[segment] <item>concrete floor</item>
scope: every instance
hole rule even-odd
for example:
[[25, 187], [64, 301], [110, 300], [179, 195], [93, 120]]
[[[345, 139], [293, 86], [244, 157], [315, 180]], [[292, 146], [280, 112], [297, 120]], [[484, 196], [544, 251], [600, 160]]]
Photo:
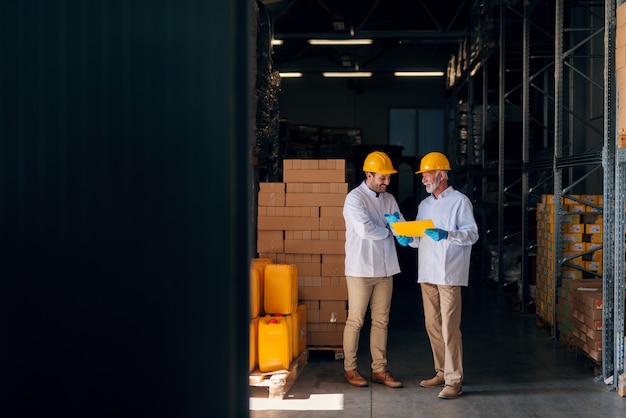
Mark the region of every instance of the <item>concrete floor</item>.
[[[439, 390], [419, 387], [419, 381], [434, 376], [430, 347], [424, 329], [420, 295], [416, 283], [395, 279], [388, 343], [388, 368], [395, 378], [404, 382], [404, 388], [394, 389], [377, 384], [362, 388], [350, 386], [343, 380], [343, 360], [335, 360], [333, 351], [309, 351], [308, 360], [283, 400], [269, 400], [264, 397], [268, 388], [255, 388], [252, 392], [250, 418], [367, 417], [564, 417], [626, 417], [626, 398], [619, 396], [597, 376], [601, 369], [581, 354], [554, 340], [550, 333], [537, 327], [534, 313], [515, 311], [505, 296], [500, 296], [484, 282], [473, 280], [465, 291], [462, 329], [464, 337], [464, 360], [465, 376], [462, 396], [453, 400], [442, 400], [437, 397]], [[359, 354], [359, 371], [370, 380], [368, 339], [366, 332], [362, 332]]]

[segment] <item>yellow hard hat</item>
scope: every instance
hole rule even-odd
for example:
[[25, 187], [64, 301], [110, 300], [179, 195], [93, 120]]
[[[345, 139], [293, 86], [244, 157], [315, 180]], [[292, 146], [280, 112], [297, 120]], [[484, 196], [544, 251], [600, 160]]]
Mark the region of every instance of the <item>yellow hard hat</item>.
[[445, 155], [439, 152], [430, 152], [423, 157], [420, 162], [420, 169], [414, 174], [419, 174], [427, 171], [440, 170], [451, 170], [449, 161]]
[[394, 174], [398, 171], [394, 169], [390, 158], [384, 152], [378, 151], [374, 151], [369, 154], [365, 159], [363, 169], [363, 171], [368, 172], [372, 172], [385, 175], [390, 174]]

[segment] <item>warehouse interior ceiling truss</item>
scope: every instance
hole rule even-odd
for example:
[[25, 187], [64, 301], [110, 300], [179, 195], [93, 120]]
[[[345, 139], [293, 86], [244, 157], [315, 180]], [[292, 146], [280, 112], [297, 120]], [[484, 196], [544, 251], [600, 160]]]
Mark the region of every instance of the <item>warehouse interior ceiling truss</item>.
[[[273, 48], [273, 63], [281, 72], [296, 71], [307, 73], [316, 73], [324, 71], [371, 71], [377, 73], [391, 73], [395, 71], [445, 71], [451, 55], [458, 53], [461, 44], [469, 35], [471, 1], [446, 2], [439, 0], [415, 0], [399, 1], [377, 0], [262, 0], [272, 19], [274, 39], [282, 40], [283, 44]], [[358, 39], [365, 38], [374, 40], [370, 45], [348, 46], [331, 46], [309, 45], [308, 39], [334, 39]]]

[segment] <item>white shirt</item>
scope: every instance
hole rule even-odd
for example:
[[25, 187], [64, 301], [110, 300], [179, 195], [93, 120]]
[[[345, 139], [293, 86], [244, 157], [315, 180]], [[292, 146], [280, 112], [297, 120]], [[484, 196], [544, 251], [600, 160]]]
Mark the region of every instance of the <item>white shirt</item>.
[[472, 245], [477, 241], [479, 236], [471, 202], [467, 196], [450, 186], [436, 198], [432, 195], [424, 199], [418, 206], [417, 220], [423, 220], [432, 219], [434, 226], [449, 232], [446, 240], [435, 241], [427, 236], [416, 238], [409, 246], [418, 247], [418, 283], [428, 283], [440, 285], [450, 285], [467, 286], [469, 279], [469, 268]]
[[[386, 193], [378, 193], [370, 189], [363, 181], [360, 185], [348, 193], [345, 200], [343, 211], [346, 226], [345, 261], [345, 275], [359, 277], [386, 277], [400, 273], [400, 269], [395, 244], [395, 239], [391, 232], [383, 215], [399, 212], [399, 207], [393, 195]], [[404, 220], [401, 214], [399, 220]]]

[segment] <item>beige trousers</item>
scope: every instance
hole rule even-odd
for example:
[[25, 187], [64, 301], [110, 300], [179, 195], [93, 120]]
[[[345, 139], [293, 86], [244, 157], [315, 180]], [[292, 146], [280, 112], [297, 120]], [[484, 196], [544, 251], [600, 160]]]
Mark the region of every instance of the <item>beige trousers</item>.
[[364, 278], [347, 276], [348, 304], [348, 315], [343, 335], [344, 369], [348, 371], [357, 369], [357, 355], [360, 333], [368, 306], [370, 310], [371, 320], [370, 339], [371, 371], [378, 372], [385, 370], [387, 365], [387, 355], [386, 351], [389, 317], [393, 286], [393, 277]]
[[436, 285], [425, 283], [420, 283], [422, 295], [426, 330], [430, 341], [436, 374], [444, 377], [446, 385], [460, 385], [463, 379], [462, 350], [462, 336], [460, 328], [462, 307], [461, 286]]

